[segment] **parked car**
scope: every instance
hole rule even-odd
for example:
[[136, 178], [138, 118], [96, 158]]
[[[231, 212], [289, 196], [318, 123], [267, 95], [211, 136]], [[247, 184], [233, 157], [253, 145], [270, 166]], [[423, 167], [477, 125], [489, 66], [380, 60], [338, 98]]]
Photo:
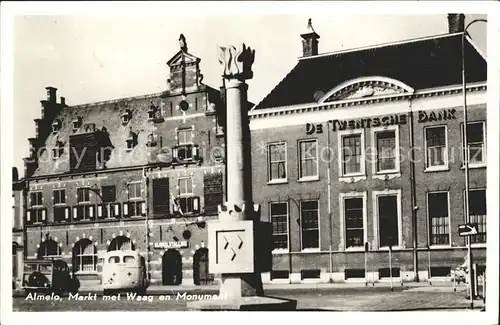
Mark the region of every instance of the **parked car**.
[[26, 295], [33, 292], [53, 293], [60, 294], [66, 292], [77, 293], [79, 288], [79, 284], [77, 280], [71, 277], [70, 271], [67, 263], [62, 260], [36, 259], [38, 260], [25, 260], [22, 282], [22, 287], [25, 291]]

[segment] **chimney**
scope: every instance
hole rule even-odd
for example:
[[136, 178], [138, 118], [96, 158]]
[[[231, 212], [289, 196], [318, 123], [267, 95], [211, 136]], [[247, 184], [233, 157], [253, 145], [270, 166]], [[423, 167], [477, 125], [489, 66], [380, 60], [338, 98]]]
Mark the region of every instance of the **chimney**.
[[60, 104], [64, 106], [66, 105], [65, 101], [65, 97], [63, 97], [61, 96], [60, 100]]
[[449, 33], [459, 33], [464, 31], [465, 19], [465, 15], [463, 14], [448, 14], [448, 21]]
[[303, 55], [304, 57], [317, 55], [318, 53], [318, 40], [320, 37], [314, 30], [312, 26], [312, 21], [309, 17], [307, 28], [305, 33], [301, 34], [303, 47]]
[[47, 101], [51, 103], [56, 103], [56, 95], [57, 89], [49, 86], [50, 87], [46, 87], [47, 93]]

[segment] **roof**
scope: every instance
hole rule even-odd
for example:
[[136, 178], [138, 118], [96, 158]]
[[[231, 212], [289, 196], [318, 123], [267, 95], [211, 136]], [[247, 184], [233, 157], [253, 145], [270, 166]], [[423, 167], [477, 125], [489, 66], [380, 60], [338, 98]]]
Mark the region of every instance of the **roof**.
[[[392, 78], [412, 87], [415, 91], [458, 84], [462, 84], [461, 51], [462, 33], [456, 33], [391, 43], [315, 56], [300, 59], [296, 65], [284, 78], [254, 109], [262, 109], [310, 103], [317, 102], [317, 93], [327, 93], [335, 87], [347, 81], [362, 77], [377, 76]], [[468, 83], [486, 81], [487, 71], [487, 62], [467, 37], [465, 48], [466, 65], [468, 66], [466, 79]]]

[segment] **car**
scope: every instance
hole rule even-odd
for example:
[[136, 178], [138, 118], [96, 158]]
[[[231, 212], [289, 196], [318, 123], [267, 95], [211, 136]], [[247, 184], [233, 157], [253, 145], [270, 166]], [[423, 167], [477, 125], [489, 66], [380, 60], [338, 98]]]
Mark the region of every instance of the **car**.
[[22, 287], [24, 290], [26, 295], [36, 292], [61, 294], [65, 292], [69, 292], [74, 293], [78, 292], [79, 286], [79, 282], [71, 276], [67, 263], [59, 259], [49, 260], [51, 259], [37, 259], [35, 260], [25, 260], [22, 282]]

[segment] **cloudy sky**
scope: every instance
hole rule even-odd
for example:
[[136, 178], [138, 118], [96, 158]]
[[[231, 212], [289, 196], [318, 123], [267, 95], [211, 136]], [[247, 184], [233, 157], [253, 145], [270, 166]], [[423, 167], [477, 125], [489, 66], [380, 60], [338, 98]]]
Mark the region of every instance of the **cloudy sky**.
[[[34, 119], [40, 116], [40, 100], [46, 97], [45, 86], [58, 87], [58, 96], [65, 96], [67, 104], [73, 105], [153, 93], [164, 90], [169, 73], [166, 63], [177, 51], [179, 34], [183, 33], [187, 40], [189, 52], [201, 58], [201, 69], [204, 76], [204, 83], [219, 88], [221, 81], [217, 56], [217, 45], [233, 44], [243, 42], [256, 50], [256, 59], [253, 67], [254, 77], [249, 83], [249, 100], [257, 104], [277, 84], [296, 63], [302, 51], [300, 34], [306, 29], [308, 17], [312, 19], [314, 29], [320, 35], [319, 46], [320, 53], [426, 36], [447, 33], [448, 29], [446, 13], [430, 15], [355, 15], [335, 11], [327, 14], [320, 10], [311, 10], [302, 14], [264, 15], [191, 15], [179, 5], [162, 13], [154, 11], [139, 14], [93, 15], [20, 15], [14, 19], [14, 96], [13, 100], [14, 120], [14, 153], [13, 162], [22, 176], [23, 166], [22, 158], [28, 154], [28, 138], [35, 135]], [[486, 26], [476, 23], [470, 30], [471, 36], [482, 50], [486, 52]], [[484, 15], [467, 14], [466, 23], [477, 17], [485, 19]]]

